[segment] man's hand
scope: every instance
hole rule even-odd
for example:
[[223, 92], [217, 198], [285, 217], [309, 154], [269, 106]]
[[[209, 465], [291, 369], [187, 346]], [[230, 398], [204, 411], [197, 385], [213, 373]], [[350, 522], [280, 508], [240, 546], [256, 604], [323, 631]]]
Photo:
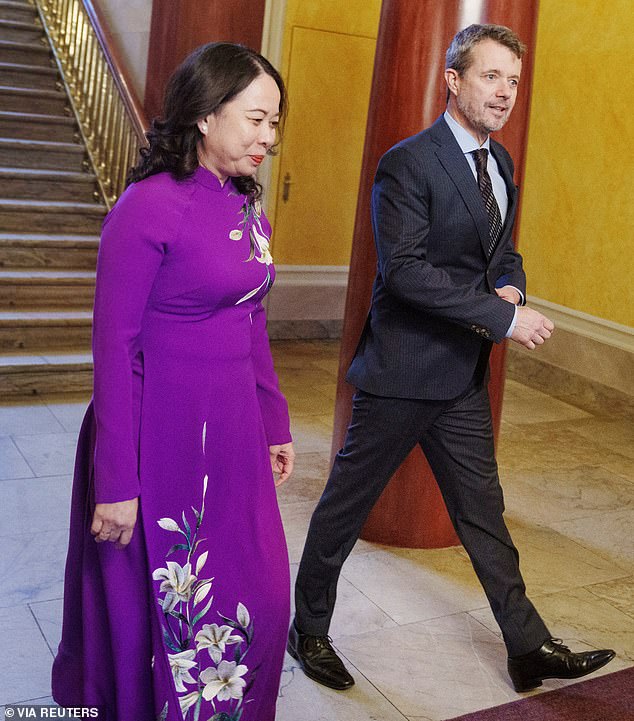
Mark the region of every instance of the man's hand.
[[530, 308], [525, 307], [518, 307], [515, 327], [511, 335], [511, 339], [532, 351], [536, 346], [544, 343], [551, 335], [554, 328], [554, 323], [544, 315]]
[[500, 288], [495, 289], [498, 296], [503, 299], [517, 306], [521, 301], [521, 296], [517, 288], [511, 285], [507, 285]]
[[96, 503], [91, 528], [91, 532], [97, 543], [108, 541], [116, 544], [117, 548], [122, 549], [126, 547], [131, 540], [136, 522], [138, 507], [138, 497], [127, 501], [112, 503]]
[[280, 485], [288, 479], [293, 470], [295, 455], [292, 442], [284, 444], [269, 446], [271, 464], [274, 475], [277, 475], [275, 482], [276, 487]]

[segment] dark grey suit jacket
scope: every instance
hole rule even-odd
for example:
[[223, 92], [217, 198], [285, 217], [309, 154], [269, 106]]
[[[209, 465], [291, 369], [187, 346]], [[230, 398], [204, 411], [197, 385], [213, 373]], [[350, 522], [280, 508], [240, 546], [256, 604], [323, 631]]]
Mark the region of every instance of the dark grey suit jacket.
[[512, 232], [519, 193], [513, 181], [513, 162], [505, 149], [491, 139], [491, 150], [506, 182], [509, 203], [503, 232], [490, 259], [485, 252], [489, 242], [488, 217], [473, 173], [446, 121], [441, 117], [430, 128], [397, 144], [384, 155], [379, 163], [372, 194], [372, 220], [379, 267], [374, 284], [371, 310], [346, 380], [370, 394], [392, 397], [430, 399], [451, 399], [461, 394], [472, 380], [479, 359], [489, 353], [492, 343], [503, 340], [514, 316], [514, 306], [496, 296], [494, 287], [509, 284], [525, 292], [525, 278], [521, 256], [513, 249]]

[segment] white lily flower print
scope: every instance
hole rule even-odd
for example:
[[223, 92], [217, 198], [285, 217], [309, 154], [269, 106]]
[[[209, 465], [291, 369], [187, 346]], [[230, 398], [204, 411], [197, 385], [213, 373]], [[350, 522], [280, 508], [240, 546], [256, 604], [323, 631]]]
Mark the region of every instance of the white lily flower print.
[[162, 580], [160, 587], [160, 591], [167, 593], [163, 603], [163, 609], [165, 613], [169, 612], [175, 607], [178, 602], [188, 602], [192, 593], [192, 586], [197, 580], [196, 576], [191, 573], [191, 563], [187, 563], [182, 568], [178, 563], [171, 561], [167, 561], [167, 568], [156, 569], [153, 573], [153, 580]]
[[186, 692], [187, 688], [184, 685], [185, 682], [191, 684], [197, 681], [190, 675], [190, 670], [198, 665], [194, 659], [196, 654], [192, 649], [175, 654], [168, 654], [169, 661], [175, 683], [176, 690], [179, 692]]
[[177, 532], [181, 530], [178, 525], [172, 518], [165, 517], [158, 520], [158, 525], [165, 530]]
[[179, 702], [181, 713], [185, 716], [190, 708], [196, 704], [201, 695], [199, 691], [195, 691], [179, 697]]
[[257, 293], [268, 285], [270, 281], [270, 276], [267, 272], [267, 276], [261, 285], [251, 291], [241, 298], [236, 304], [237, 305], [243, 302], [256, 295]]
[[[168, 517], [158, 519], [157, 524], [168, 534], [176, 532], [181, 535], [166, 553], [166, 557], [177, 554], [183, 565], [174, 561], [166, 561], [166, 568], [156, 568], [152, 575], [159, 586], [157, 600], [162, 610], [163, 619], [162, 634], [172, 672], [183, 721], [198, 721], [211, 710], [213, 716], [204, 716], [210, 721], [237, 721], [241, 718], [253, 681], [247, 682], [249, 672], [256, 674], [259, 666], [251, 669], [243, 663], [254, 639], [254, 623], [245, 604], [237, 600], [235, 618], [225, 615], [222, 609], [215, 610], [215, 617], [222, 619], [220, 623], [204, 623], [210, 619], [214, 598], [211, 592], [215, 580], [204, 571], [212, 555], [206, 538], [199, 537], [205, 510], [205, 500], [209, 479], [206, 474], [203, 478], [200, 511], [192, 505], [191, 514], [183, 510], [180, 522]], [[156, 721], [166, 721], [170, 709], [167, 700]], [[216, 702], [226, 701], [228, 708], [216, 712]], [[203, 454], [207, 426], [203, 426]]]
[[[257, 200], [253, 202], [246, 198], [241, 211], [243, 217], [239, 225], [248, 230], [251, 249], [247, 260], [250, 261], [254, 259], [267, 267], [266, 278], [258, 287], [250, 291], [237, 301], [237, 305], [256, 295], [260, 291], [271, 284], [271, 276], [268, 266], [274, 262], [269, 249], [270, 245], [270, 237], [264, 229], [261, 203]], [[242, 239], [243, 235], [241, 228], [230, 232], [230, 238], [235, 241]]]
[[241, 636], [236, 635], [232, 635], [232, 628], [226, 625], [220, 626], [213, 624], [204, 624], [202, 630], [197, 633], [195, 639], [197, 646], [197, 651], [207, 648], [210, 656], [215, 663], [220, 662], [227, 646], [239, 643], [243, 640]]
[[197, 561], [196, 566], [196, 575], [199, 575], [202, 569], [205, 564], [208, 557], [208, 551], [206, 551], [200, 555]]
[[203, 698], [207, 700], [212, 700], [216, 698], [220, 701], [243, 698], [243, 689], [247, 682], [242, 677], [248, 670], [245, 665], [239, 665], [235, 662], [221, 661], [217, 668], [208, 668], [201, 672], [199, 678], [205, 685], [203, 692]]
[[250, 232], [250, 236], [253, 241], [255, 246], [260, 253], [259, 257], [255, 256], [257, 261], [266, 265], [270, 265], [273, 261], [269, 248], [269, 243], [270, 239], [264, 232], [259, 218], [253, 222]]
[[250, 615], [248, 610], [243, 603], [239, 602], [237, 608], [236, 619], [240, 625], [246, 628], [250, 625]]

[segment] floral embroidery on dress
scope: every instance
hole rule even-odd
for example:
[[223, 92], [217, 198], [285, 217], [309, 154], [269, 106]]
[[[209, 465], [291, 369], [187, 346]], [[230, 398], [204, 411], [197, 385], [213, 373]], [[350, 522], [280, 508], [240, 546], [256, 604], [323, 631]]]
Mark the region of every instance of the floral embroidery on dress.
[[237, 229], [232, 230], [229, 234], [229, 238], [236, 241], [242, 239], [245, 229], [248, 228], [250, 244], [250, 253], [247, 262], [254, 259], [258, 262], [264, 264], [267, 269], [267, 274], [263, 283], [259, 286], [245, 295], [236, 302], [237, 305], [251, 298], [264, 288], [268, 289], [271, 284], [271, 275], [268, 267], [272, 264], [273, 260], [269, 249], [270, 237], [265, 231], [262, 222], [262, 206], [259, 200], [253, 201], [246, 197], [240, 211], [242, 218]]
[[[208, 598], [215, 578], [201, 577], [208, 557], [208, 551], [202, 550], [207, 539], [198, 537], [204, 515], [208, 476], [204, 477], [201, 510], [192, 507], [195, 522], [191, 526], [183, 510], [181, 525], [171, 518], [161, 518], [156, 522], [164, 531], [182, 534], [184, 538], [169, 549], [167, 556], [177, 553], [184, 557], [184, 565], [174, 561], [166, 561], [166, 567], [154, 569], [153, 579], [160, 582], [158, 602], [163, 612], [163, 638], [168, 650], [168, 658], [183, 717], [187, 721], [200, 721], [203, 704], [210, 703], [213, 715], [207, 721], [240, 721], [257, 669], [250, 670], [244, 661], [253, 639], [253, 622], [244, 603], [238, 602], [234, 619], [217, 612], [220, 623], [204, 623], [213, 604], [213, 595]], [[216, 701], [230, 701], [229, 711], [217, 712]], [[156, 721], [166, 721], [169, 706], [166, 702]], [[205, 443], [206, 423], [203, 428], [203, 448]]]

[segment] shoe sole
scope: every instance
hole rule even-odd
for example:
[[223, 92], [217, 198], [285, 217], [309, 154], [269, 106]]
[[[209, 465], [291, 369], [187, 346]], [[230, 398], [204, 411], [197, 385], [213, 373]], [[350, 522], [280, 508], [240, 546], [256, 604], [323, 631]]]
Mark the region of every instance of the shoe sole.
[[289, 642], [286, 649], [290, 656], [299, 663], [300, 667], [305, 675], [312, 680], [326, 687], [336, 690], [347, 690], [353, 686], [354, 686], [354, 679], [351, 684], [343, 686], [330, 683], [319, 677], [307, 670], [296, 652]]
[[544, 680], [555, 679], [571, 680], [584, 677], [585, 676], [595, 672], [607, 665], [615, 657], [612, 656], [596, 667], [591, 670], [575, 675], [563, 677], [564, 676], [551, 675], [543, 676], [528, 680], [520, 685], [513, 682], [514, 688], [517, 693], [527, 692], [541, 686]]

